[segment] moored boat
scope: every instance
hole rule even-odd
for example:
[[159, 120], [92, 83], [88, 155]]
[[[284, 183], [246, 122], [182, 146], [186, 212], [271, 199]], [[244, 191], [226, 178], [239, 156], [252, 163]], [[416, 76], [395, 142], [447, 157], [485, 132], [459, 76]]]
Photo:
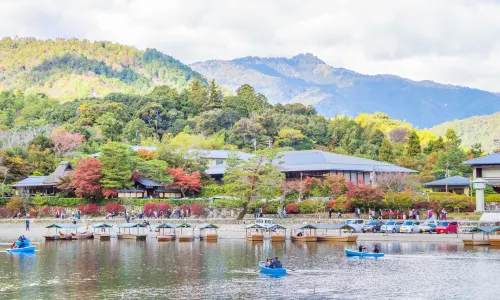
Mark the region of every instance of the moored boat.
[[[500, 226], [496, 226], [492, 227], [476, 227], [471, 229], [470, 231], [471, 235], [471, 239], [463, 239], [464, 246], [480, 246], [489, 245], [493, 246], [498, 245], [500, 246], [500, 239], [490, 238], [490, 234], [500, 231]], [[482, 239], [474, 239], [474, 233], [476, 233], [477, 232], [482, 232]], [[488, 239], [485, 239], [487, 235]], [[497, 239], [498, 243], [497, 245], [496, 241]]]
[[111, 232], [112, 225], [101, 223], [102, 224], [98, 224], [91, 226], [95, 229], [94, 230], [93, 234], [94, 238], [98, 238], [101, 240], [110, 240], [111, 236]]
[[81, 232], [83, 233], [78, 233], [72, 238], [77, 239], [92, 239], [94, 238], [94, 234], [91, 232]]
[[[122, 224], [118, 225], [118, 229], [119, 231], [117, 234], [118, 239], [129, 239], [142, 240], [146, 240], [147, 236], [147, 235], [144, 231], [144, 227], [145, 229], [146, 225], [139, 223], [124, 223], [126, 224]], [[141, 228], [143, 229], [141, 234]], [[128, 233], [127, 231], [128, 228]]]
[[[260, 242], [264, 240], [264, 233], [267, 229], [267, 227], [263, 225], [256, 223], [255, 224], [251, 224], [246, 226], [245, 228], [246, 230], [245, 235], [247, 240], [252, 241], [256, 241]], [[255, 231], [252, 230], [255, 229]]]
[[265, 267], [265, 263], [264, 261], [260, 261], [259, 264], [260, 271], [265, 274], [276, 276], [281, 276], [286, 275], [286, 269], [284, 268], [271, 268]]
[[[178, 238], [179, 242], [186, 242], [193, 241], [194, 233], [194, 228], [191, 224], [185, 223], [175, 226], [177, 227], [175, 228], [180, 228], [180, 232]], [[190, 230], [190, 234], [189, 232]]]
[[198, 228], [200, 232], [200, 240], [213, 241], [217, 241], [218, 237], [217, 229], [219, 228], [219, 227], [213, 224], [203, 224], [198, 226]]
[[[78, 225], [74, 224], [52, 224], [45, 227], [49, 230], [49, 234], [44, 235], [45, 240], [72, 240], [75, 235], [76, 238], [77, 231], [79, 227]], [[50, 233], [51, 228], [52, 229], [56, 230], [54, 234]]]
[[[175, 225], [163, 223], [164, 224], [160, 224], [155, 227], [155, 231], [157, 232], [157, 240], [158, 242], [167, 241], [172, 241], [176, 239], [175, 229], [176, 227]], [[167, 233], [165, 233], [165, 229], [169, 229]]]
[[311, 242], [317, 242], [316, 227], [316, 226], [310, 224], [307, 224], [303, 225], [297, 225], [292, 227], [290, 236], [292, 241]]
[[379, 253], [363, 252], [348, 250], [346, 248], [345, 252], [346, 256], [355, 257], [384, 257], [384, 253]]
[[[342, 231], [353, 228], [348, 225], [342, 224], [319, 224], [315, 227], [321, 232], [317, 236], [317, 241], [328, 242], [356, 242], [358, 237], [357, 235], [352, 235], [352, 233], [349, 235], [342, 235]], [[338, 231], [338, 235], [329, 235], [329, 232], [334, 231]]]
[[282, 225], [278, 224], [267, 225], [268, 234], [269, 232], [269, 237], [271, 242], [284, 242], [286, 238], [286, 232], [288, 228]]

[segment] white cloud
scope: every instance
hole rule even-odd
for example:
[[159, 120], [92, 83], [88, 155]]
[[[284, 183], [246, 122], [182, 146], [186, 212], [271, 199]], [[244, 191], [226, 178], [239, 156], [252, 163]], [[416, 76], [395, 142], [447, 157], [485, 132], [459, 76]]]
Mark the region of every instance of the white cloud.
[[401, 1], [397, 0], [361, 1], [233, 1], [229, 0], [195, 1], [178, 0], [164, 1], [112, 1], [92, 0], [68, 1], [42, 0], [34, 1], [2, 0], [0, 4], [0, 36], [33, 36], [39, 38], [74, 37], [92, 40], [108, 40], [142, 48], [154, 47], [177, 58], [186, 63], [211, 59], [231, 59], [244, 56], [290, 56], [300, 53], [311, 52], [333, 66], [346, 68], [368, 74], [394, 74], [416, 80], [428, 79], [443, 83], [463, 85], [494, 91], [500, 91], [496, 84], [500, 78], [500, 41], [496, 38], [500, 32], [500, 5], [493, 1], [452, 0], [446, 1]]

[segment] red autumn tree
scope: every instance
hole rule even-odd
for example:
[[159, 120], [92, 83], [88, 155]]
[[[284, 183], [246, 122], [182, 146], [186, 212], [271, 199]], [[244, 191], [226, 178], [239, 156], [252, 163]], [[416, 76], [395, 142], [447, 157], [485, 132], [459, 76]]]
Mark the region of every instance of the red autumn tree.
[[186, 192], [189, 193], [196, 193], [201, 190], [202, 186], [200, 178], [200, 174], [198, 171], [193, 173], [189, 174], [181, 168], [170, 168], [166, 170], [172, 178], [173, 182], [167, 186], [169, 187], [167, 188], [178, 189], [181, 191], [183, 197], [185, 197]]
[[55, 128], [52, 133], [51, 138], [54, 144], [54, 148], [55, 156], [58, 157], [64, 156], [64, 155], [76, 150], [81, 146], [84, 140], [84, 135], [77, 133], [70, 133], [64, 129], [60, 128]]
[[356, 207], [373, 208], [379, 207], [384, 195], [380, 187], [373, 187], [369, 184], [365, 184], [361, 178], [356, 186], [352, 181], [347, 182], [347, 191], [345, 195], [348, 200]]
[[330, 194], [331, 199], [335, 199], [339, 196], [343, 194], [346, 188], [346, 180], [344, 176], [340, 175], [329, 174], [325, 176], [324, 185], [327, 186]]
[[93, 199], [97, 198], [101, 196], [101, 187], [100, 183], [101, 177], [101, 172], [103, 165], [98, 159], [94, 158], [90, 158], [81, 161], [78, 165], [74, 173], [73, 180], [71, 184], [74, 189], [77, 196], [88, 199]]
[[139, 171], [137, 170], [135, 170], [132, 172], [131, 181], [139, 181], [143, 178], [143, 174]]

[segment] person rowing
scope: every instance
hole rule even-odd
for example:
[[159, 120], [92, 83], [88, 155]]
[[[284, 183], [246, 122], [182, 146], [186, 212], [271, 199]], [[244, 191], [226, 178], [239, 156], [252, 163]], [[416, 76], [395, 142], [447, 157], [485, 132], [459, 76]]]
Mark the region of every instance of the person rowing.
[[362, 245], [361, 244], [358, 248], [359, 252], [363, 252], [364, 248], [365, 249], [367, 248]]
[[373, 253], [380, 253], [380, 248], [379, 250], [378, 245], [375, 244], [373, 251]]

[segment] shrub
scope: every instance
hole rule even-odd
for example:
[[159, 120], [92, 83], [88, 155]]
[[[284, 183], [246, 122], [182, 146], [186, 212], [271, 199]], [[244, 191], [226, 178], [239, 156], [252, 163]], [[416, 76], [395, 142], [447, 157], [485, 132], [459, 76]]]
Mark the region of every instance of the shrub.
[[384, 202], [387, 206], [388, 207], [392, 209], [403, 210], [407, 209], [411, 207], [413, 203], [412, 200], [412, 193], [409, 191], [403, 191], [405, 192], [396, 193], [390, 192], [392, 193], [386, 193], [384, 196]]
[[203, 215], [205, 212], [205, 208], [202, 204], [196, 203], [192, 203], [190, 206], [190, 210], [192, 215]]
[[160, 211], [160, 210], [164, 212], [165, 212], [169, 209], [171, 209], [171, 205], [168, 203], [158, 203], [158, 211]]
[[6, 208], [10, 209], [12, 211], [16, 212], [22, 209], [23, 207], [23, 205], [19, 197], [15, 196], [13, 197], [12, 197], [10, 201], [6, 204]]
[[47, 200], [46, 197], [42, 197], [41, 195], [37, 193], [35, 196], [30, 199], [30, 203], [36, 205], [43, 205], [47, 204]]
[[180, 212], [185, 211], [189, 209], [189, 206], [184, 204], [180, 205], [178, 208], [182, 211]]
[[433, 203], [432, 202], [424, 201], [413, 202], [412, 208], [419, 210], [425, 210], [429, 209], [433, 207]]
[[222, 199], [218, 199], [213, 202], [213, 206], [217, 207], [218, 208], [242, 208], [242, 202], [244, 201], [238, 200], [230, 200]]
[[272, 202], [268, 202], [263, 208], [263, 213], [268, 214], [277, 214], [278, 208], [282, 206], [281, 202], [273, 201]]
[[31, 217], [38, 217], [39, 215], [39, 210], [35, 208], [31, 208], [33, 209], [30, 209], [29, 213]]
[[149, 202], [144, 205], [144, 210], [145, 214], [149, 214], [150, 210], [152, 212], [156, 210], [157, 212], [158, 208], [157, 210], [158, 206], [158, 203], [154, 202]]
[[227, 194], [226, 187], [225, 185], [211, 184], [213, 185], [208, 185], [202, 188], [200, 195], [202, 197], [211, 197], [215, 196], [226, 195]]
[[47, 206], [43, 208], [41, 212], [41, 215], [45, 217], [46, 216], [51, 216], [52, 212], [50, 207]]
[[124, 210], [124, 208], [121, 204], [114, 202], [108, 202], [110, 203], [106, 203], [104, 207], [105, 211], [109, 213], [116, 213], [120, 212]]
[[62, 198], [50, 197], [46, 197], [46, 203], [43, 204], [54, 206], [71, 207], [75, 207], [85, 203], [85, 199], [81, 198]]
[[82, 204], [77, 206], [77, 210], [79, 210], [82, 214], [85, 213], [85, 206], [86, 205]]
[[5, 207], [0, 207], [0, 218], [7, 218], [11, 216], [13, 215], [11, 214], [13, 214], [11, 210]]
[[295, 203], [291, 203], [286, 206], [285, 210], [287, 214], [296, 214], [300, 213], [300, 211], [299, 206]]
[[491, 194], [489, 195], [485, 195], [485, 202], [500, 202], [500, 194]]
[[323, 209], [323, 204], [322, 206], [321, 201], [306, 200], [299, 203], [298, 202], [298, 207], [301, 213], [306, 214], [315, 213]]
[[101, 207], [99, 205], [91, 203], [92, 204], [88, 204], [85, 208], [85, 214], [94, 215], [99, 215], [101, 210]]
[[332, 200], [328, 202], [327, 207], [329, 209], [335, 207], [336, 203], [336, 201], [334, 200]]

